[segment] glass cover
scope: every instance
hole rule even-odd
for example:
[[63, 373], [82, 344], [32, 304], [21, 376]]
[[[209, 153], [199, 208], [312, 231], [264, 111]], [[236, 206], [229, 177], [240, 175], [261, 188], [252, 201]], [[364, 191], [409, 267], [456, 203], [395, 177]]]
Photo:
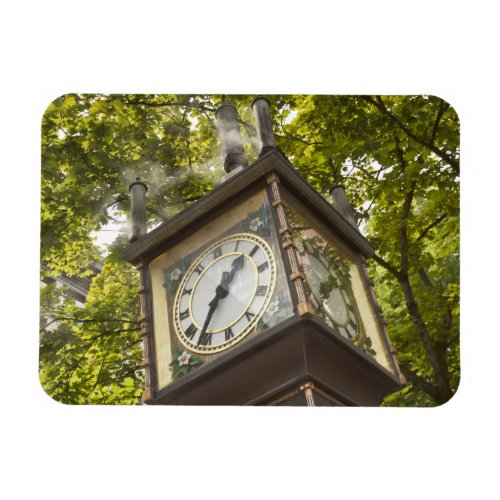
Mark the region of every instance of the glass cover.
[[240, 342], [245, 342], [293, 315], [293, 306], [280, 254], [279, 243], [273, 223], [266, 192], [262, 190], [209, 222], [150, 263], [153, 300], [154, 331], [158, 385], [159, 389], [196, 367], [209, 362]]
[[292, 231], [299, 255], [299, 261], [305, 277], [305, 288], [315, 314], [339, 335], [352, 342], [385, 368], [392, 372], [393, 370], [372, 303], [360, 270], [361, 263], [357, 263], [342, 246], [339, 242], [334, 242], [334, 238], [328, 235], [326, 230], [320, 231], [321, 224], [311, 215], [286, 191], [281, 190], [285, 203], [288, 223]]

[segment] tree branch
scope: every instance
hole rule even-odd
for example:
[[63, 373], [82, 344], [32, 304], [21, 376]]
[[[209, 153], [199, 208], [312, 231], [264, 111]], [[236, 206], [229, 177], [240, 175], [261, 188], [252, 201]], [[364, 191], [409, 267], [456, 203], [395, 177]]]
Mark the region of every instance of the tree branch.
[[415, 240], [415, 242], [419, 241], [425, 237], [430, 230], [436, 226], [443, 220], [447, 217], [447, 213], [442, 213], [438, 218], [425, 228]]
[[373, 255], [372, 259], [384, 268], [399, 280], [401, 276], [401, 274], [399, 270], [398, 270], [393, 266], [377, 255]]
[[192, 108], [197, 109], [201, 111], [215, 112], [217, 108], [203, 106], [199, 104], [187, 101], [181, 102], [153, 102], [138, 100], [131, 100], [123, 101], [123, 104], [128, 105], [137, 105], [151, 107], [181, 107]]
[[98, 386], [102, 372], [104, 368], [110, 349], [108, 348], [106, 352], [100, 367], [99, 370], [96, 381], [93, 387], [86, 397], [89, 398], [96, 388]]
[[448, 108], [449, 104], [444, 102], [441, 98], [440, 100], [440, 104], [436, 119], [434, 123], [433, 128], [430, 139], [431, 139], [431, 144], [433, 144], [434, 146], [435, 139], [437, 135], [439, 124], [444, 113]]
[[380, 112], [386, 116], [401, 130], [410, 138], [427, 148], [433, 152], [447, 163], [455, 171], [456, 175], [460, 174], [459, 162], [454, 159], [448, 154], [435, 146], [435, 145], [416, 135], [393, 114], [386, 108], [381, 96], [377, 96], [375, 101], [371, 96], [360, 96], [366, 101], [375, 106]]
[[67, 380], [66, 385], [66, 389], [65, 391], [67, 396], [68, 396], [71, 380], [74, 374], [78, 368], [82, 360], [91, 348], [97, 339], [94, 339], [89, 345], [86, 349], [73, 365], [71, 373]]
[[433, 385], [428, 382], [424, 379], [404, 366], [400, 364], [400, 368], [403, 374], [410, 383], [412, 385], [416, 387], [429, 395], [438, 402], [440, 402], [440, 396], [439, 389]]
[[[53, 319], [59, 321], [71, 321], [79, 323], [130, 323], [135, 324], [135, 323], [139, 324], [138, 320], [124, 319], [82, 319], [75, 317], [59, 316]], [[50, 309], [58, 310], [60, 309], [53, 307], [45, 306]]]

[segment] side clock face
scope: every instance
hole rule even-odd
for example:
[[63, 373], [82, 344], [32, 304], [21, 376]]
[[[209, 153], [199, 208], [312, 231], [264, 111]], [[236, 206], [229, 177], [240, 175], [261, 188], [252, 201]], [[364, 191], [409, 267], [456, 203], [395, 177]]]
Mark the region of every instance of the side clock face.
[[307, 282], [311, 291], [311, 300], [314, 306], [325, 314], [335, 331], [347, 339], [354, 341], [362, 334], [362, 325], [359, 312], [351, 289], [349, 278], [341, 269], [330, 261], [310, 243], [304, 242], [304, 248], [307, 254], [309, 263], [307, 275]]
[[276, 264], [271, 248], [262, 238], [252, 234], [238, 233], [222, 239], [209, 247], [194, 261], [182, 279], [175, 297], [173, 311], [173, 320], [175, 332], [180, 342], [191, 351], [201, 354], [209, 354], [225, 350], [240, 341], [253, 330], [269, 304], [276, 281]]

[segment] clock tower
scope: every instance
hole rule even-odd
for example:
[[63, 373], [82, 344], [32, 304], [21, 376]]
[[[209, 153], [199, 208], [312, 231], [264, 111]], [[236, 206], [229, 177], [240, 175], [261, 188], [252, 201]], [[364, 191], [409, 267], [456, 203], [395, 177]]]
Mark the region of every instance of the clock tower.
[[374, 249], [358, 230], [341, 186], [332, 187], [333, 206], [312, 189], [277, 148], [273, 135], [267, 99], [260, 97], [252, 102], [262, 152], [254, 164], [248, 165], [243, 150], [235, 108], [223, 103], [216, 115], [225, 157], [224, 167], [227, 173], [222, 183], [210, 193], [148, 234], [145, 225], [145, 208], [146, 185], [139, 180], [131, 185], [132, 215], [131, 243], [123, 256], [140, 270], [141, 332], [144, 348], [145, 389], [141, 400], [148, 404], [209, 405], [282, 405], [299, 406], [378, 405], [385, 396], [401, 388], [404, 382], [365, 268], [365, 259], [373, 255]]

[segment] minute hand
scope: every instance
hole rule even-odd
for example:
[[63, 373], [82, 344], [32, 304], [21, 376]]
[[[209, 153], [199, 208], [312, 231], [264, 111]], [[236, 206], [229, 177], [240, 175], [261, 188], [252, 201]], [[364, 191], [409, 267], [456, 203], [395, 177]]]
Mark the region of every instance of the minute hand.
[[227, 296], [229, 292], [228, 285], [232, 280], [236, 271], [242, 268], [244, 263], [244, 254], [242, 254], [233, 260], [230, 272], [224, 271], [220, 283], [216, 289], [216, 295], [209, 304], [209, 310], [204, 324], [198, 340], [197, 345], [206, 344], [210, 337], [206, 333], [211, 319], [218, 305], [219, 301]]

